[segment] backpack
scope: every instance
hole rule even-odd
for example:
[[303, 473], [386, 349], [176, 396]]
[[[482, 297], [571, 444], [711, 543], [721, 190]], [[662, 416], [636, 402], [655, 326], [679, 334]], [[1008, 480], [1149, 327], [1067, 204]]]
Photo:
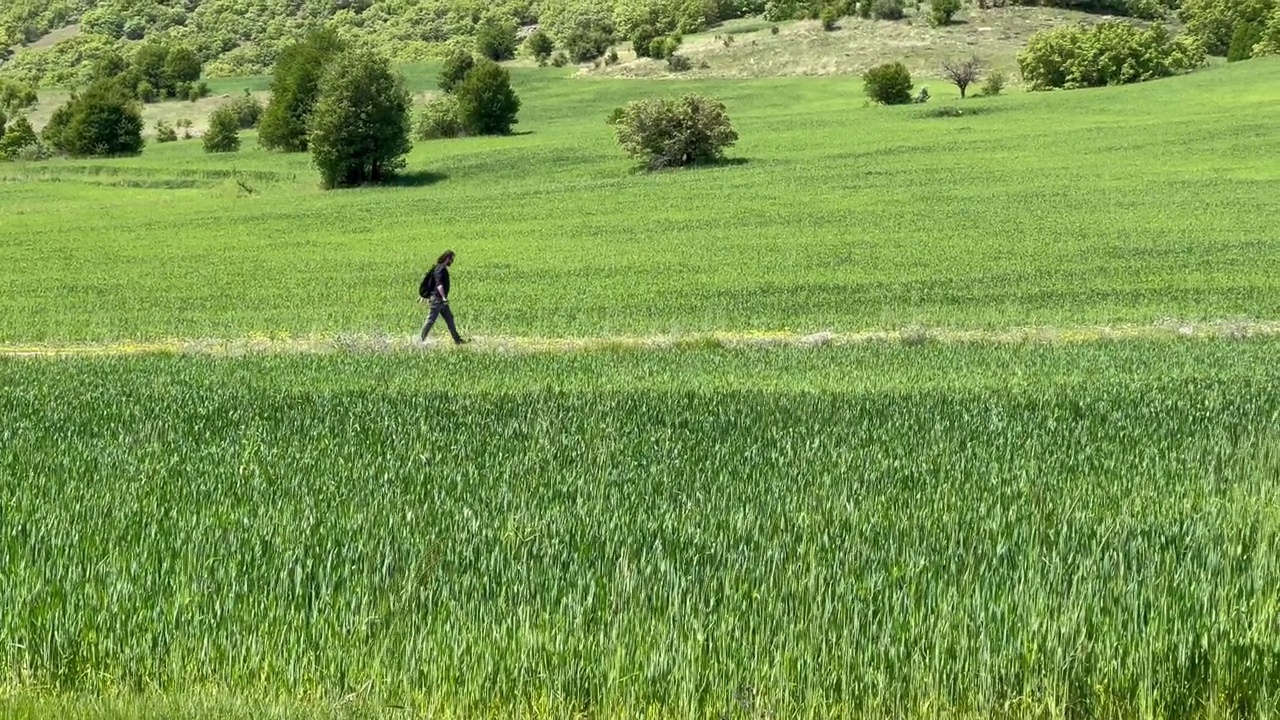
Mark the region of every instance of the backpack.
[[423, 278], [420, 284], [419, 291], [420, 298], [425, 299], [430, 299], [435, 289], [432, 285], [432, 279], [436, 268], [432, 268]]

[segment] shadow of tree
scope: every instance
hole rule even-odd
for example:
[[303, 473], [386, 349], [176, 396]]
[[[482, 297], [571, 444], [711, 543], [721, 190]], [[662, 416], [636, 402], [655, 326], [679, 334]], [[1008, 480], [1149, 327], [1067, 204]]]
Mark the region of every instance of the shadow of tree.
[[426, 187], [448, 179], [448, 175], [425, 170], [417, 170], [399, 173], [382, 184], [391, 187]]

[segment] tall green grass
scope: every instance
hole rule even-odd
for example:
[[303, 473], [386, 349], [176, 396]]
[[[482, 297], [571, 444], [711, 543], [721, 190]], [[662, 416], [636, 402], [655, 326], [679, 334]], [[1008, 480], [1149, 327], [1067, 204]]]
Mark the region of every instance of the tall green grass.
[[[455, 304], [463, 329], [472, 334], [570, 336], [722, 330], [845, 330], [914, 324], [965, 327], [1153, 322], [1162, 319], [1280, 318], [1275, 227], [1280, 226], [1272, 110], [1278, 99], [1275, 61], [1257, 61], [1135, 87], [969, 100], [987, 112], [955, 118], [921, 118], [917, 109], [867, 107], [857, 80], [842, 78], [655, 82], [573, 79], [563, 70], [525, 70], [515, 73], [523, 107], [517, 136], [422, 143], [410, 155], [407, 186], [322, 194], [308, 158], [260, 152], [251, 135], [239, 155], [205, 156], [193, 142], [151, 147], [138, 159], [0, 166], [0, 341], [242, 336], [256, 331], [412, 334], [422, 318], [413, 297], [422, 272], [445, 248], [457, 249]], [[651, 176], [637, 173], [615, 145], [604, 119], [610, 109], [637, 97], [692, 90], [723, 98], [742, 140], [728, 155], [741, 164]], [[431, 86], [431, 70], [408, 69], [415, 89]], [[935, 103], [957, 102], [934, 84]]]
[[986, 348], [871, 346], [852, 350], [698, 351], [522, 356], [477, 355], [0, 362], [0, 688], [0, 708], [33, 716], [139, 703], [139, 716], [160, 717], [166, 698], [252, 700], [342, 717], [345, 706], [398, 717], [392, 706], [441, 717], [1270, 717], [1280, 710], [1280, 524], [1280, 372], [1275, 341]]

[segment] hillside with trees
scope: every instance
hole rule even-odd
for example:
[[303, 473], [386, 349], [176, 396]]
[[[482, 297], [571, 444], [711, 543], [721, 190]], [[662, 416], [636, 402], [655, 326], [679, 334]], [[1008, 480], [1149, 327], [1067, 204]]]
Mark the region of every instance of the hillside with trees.
[[[729, 19], [756, 15], [774, 23], [806, 17], [832, 24], [839, 17], [853, 14], [888, 19], [903, 16], [904, 0], [391, 0], [7, 0], [0, 8], [0, 74], [36, 86], [86, 86], [105, 58], [132, 55], [138, 48], [157, 43], [195, 55], [207, 77], [259, 74], [270, 70], [281, 49], [317, 27], [329, 27], [353, 46], [374, 50], [400, 63], [444, 57], [460, 49], [504, 60], [519, 52], [545, 60], [556, 53], [569, 62], [588, 62], [604, 56], [612, 47], [652, 46], [653, 40], [697, 32]], [[1210, 54], [1226, 56], [1233, 47], [1240, 58], [1271, 51], [1280, 32], [1278, 0], [964, 0], [967, 12], [1016, 5], [1034, 5], [1181, 23], [1203, 42]], [[56, 42], [44, 40], [50, 32], [69, 27], [75, 30]], [[523, 43], [536, 26], [537, 48]]]

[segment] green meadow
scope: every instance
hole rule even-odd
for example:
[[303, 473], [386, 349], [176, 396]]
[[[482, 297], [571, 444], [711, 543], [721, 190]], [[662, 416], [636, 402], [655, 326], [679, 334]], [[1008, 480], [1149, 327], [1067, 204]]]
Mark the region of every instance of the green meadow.
[[[6, 212], [0, 239], [0, 340], [11, 342], [242, 336], [254, 332], [412, 335], [421, 313], [414, 301], [418, 279], [446, 247], [458, 251], [456, 309], [465, 331], [476, 336], [602, 336], [726, 330], [816, 332], [917, 325], [960, 328], [1280, 317], [1280, 256], [1271, 250], [1280, 213], [1273, 112], [1280, 99], [1276, 61], [1257, 61], [1135, 87], [958, 101], [933, 81], [933, 104], [898, 108], [868, 107], [856, 78], [684, 82], [568, 79], [557, 70], [516, 72], [523, 107], [517, 136], [418, 143], [401, 187], [322, 193], [307, 157], [266, 153], [246, 136], [244, 152], [207, 157], [196, 142], [150, 146], [140, 158], [0, 166], [0, 201]], [[741, 137], [726, 166], [652, 176], [637, 172], [614, 144], [607, 111], [639, 96], [697, 90], [723, 99]], [[435, 79], [431, 68], [409, 71], [411, 86], [425, 91]], [[948, 103], [963, 109], [961, 117], [923, 117]]]
[[6, 529], [0, 543], [0, 634], [10, 717], [826, 717], [1272, 717], [1277, 710], [1279, 593], [1280, 347], [1275, 341], [976, 347], [890, 345], [855, 349], [554, 353], [528, 356], [470, 353], [228, 358], [174, 357], [0, 363]]
[[[248, 133], [241, 153], [206, 156], [195, 141], [150, 146], [136, 159], [0, 164], [0, 718], [1006, 718], [1273, 718], [1280, 714], [1280, 379], [1280, 163], [1280, 61], [1254, 60], [1131, 87], [967, 99], [933, 80], [927, 106], [870, 107], [852, 77], [639, 81], [519, 67], [513, 74], [523, 104], [517, 136], [418, 143], [394, 186], [322, 193], [307, 157], [262, 152]], [[741, 139], [721, 166], [653, 174], [639, 173], [614, 145], [607, 112], [631, 99], [693, 90], [723, 99]], [[471, 349], [406, 349], [422, 320], [417, 281], [443, 249], [457, 250], [451, 299]], [[862, 342], [736, 343], [722, 338], [825, 336]], [[435, 68], [407, 67], [414, 92], [430, 91]], [[259, 78], [219, 84], [220, 94], [266, 87]]]

